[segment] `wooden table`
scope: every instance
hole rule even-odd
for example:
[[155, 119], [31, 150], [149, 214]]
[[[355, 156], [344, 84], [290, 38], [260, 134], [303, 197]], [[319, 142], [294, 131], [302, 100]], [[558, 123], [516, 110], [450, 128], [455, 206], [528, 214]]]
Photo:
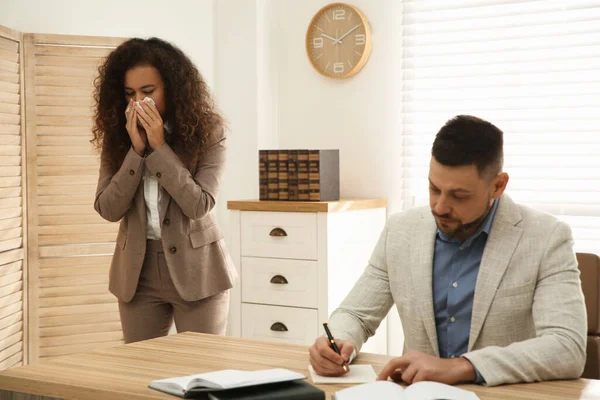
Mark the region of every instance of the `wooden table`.
[[[309, 376], [307, 347], [303, 346], [191, 333], [183, 333], [170, 336], [92, 352], [69, 355], [22, 367], [14, 368], [0, 372], [0, 399], [17, 399], [21, 400], [67, 398], [107, 400], [124, 399], [177, 399], [175, 397], [147, 388], [151, 380], [225, 369], [243, 369], [252, 370], [278, 367], [290, 369]], [[580, 379], [572, 381], [560, 381], [529, 384], [509, 385], [491, 388], [469, 385], [462, 386], [476, 393], [483, 400], [497, 400], [516, 399], [539, 400], [600, 399], [600, 381]], [[391, 357], [372, 354], [360, 354], [356, 363], [370, 363], [378, 373]], [[333, 393], [350, 385], [320, 385], [330, 398]]]

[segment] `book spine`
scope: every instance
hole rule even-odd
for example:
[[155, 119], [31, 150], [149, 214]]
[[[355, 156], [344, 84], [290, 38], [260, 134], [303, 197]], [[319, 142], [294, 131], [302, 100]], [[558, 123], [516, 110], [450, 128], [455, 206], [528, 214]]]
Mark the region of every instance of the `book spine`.
[[309, 201], [309, 164], [308, 166], [309, 161], [308, 159], [309, 155], [308, 150], [298, 150], [298, 159], [297, 163], [298, 177], [298, 200], [303, 201]]
[[259, 150], [259, 200], [268, 200], [268, 182], [267, 167], [268, 159], [267, 150]]
[[298, 150], [290, 150], [288, 158], [288, 199], [292, 201], [298, 200], [298, 172], [297, 168], [298, 154]]
[[278, 154], [278, 180], [279, 200], [289, 200], [288, 185], [288, 168], [289, 150], [280, 150]]
[[267, 166], [268, 192], [268, 200], [278, 200], [279, 196], [278, 181], [278, 150], [269, 150], [267, 154], [268, 159]]
[[313, 201], [317, 201], [321, 200], [320, 191], [320, 154], [319, 150], [309, 150], [309, 156], [308, 154], [309, 162], [309, 200]]

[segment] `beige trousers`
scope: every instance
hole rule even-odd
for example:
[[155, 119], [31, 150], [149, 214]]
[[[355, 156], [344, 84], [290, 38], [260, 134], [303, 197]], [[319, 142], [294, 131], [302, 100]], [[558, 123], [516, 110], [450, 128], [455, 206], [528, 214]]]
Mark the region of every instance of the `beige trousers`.
[[136, 292], [132, 300], [126, 303], [119, 300], [119, 307], [121, 322], [125, 343], [129, 343], [167, 335], [174, 319], [177, 332], [189, 331], [225, 335], [230, 297], [230, 289], [209, 297], [195, 301], [185, 301], [179, 295], [170, 277], [160, 240], [148, 240], [146, 253]]

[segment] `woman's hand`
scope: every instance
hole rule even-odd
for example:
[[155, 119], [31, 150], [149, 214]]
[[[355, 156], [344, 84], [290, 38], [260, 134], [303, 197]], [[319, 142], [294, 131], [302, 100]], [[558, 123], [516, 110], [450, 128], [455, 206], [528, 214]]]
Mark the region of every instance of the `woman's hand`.
[[146, 141], [142, 134], [138, 128], [137, 123], [137, 113], [135, 109], [136, 108], [133, 100], [131, 98], [125, 111], [126, 117], [126, 128], [133, 146], [134, 150], [139, 156], [143, 157], [145, 151], [146, 145]]
[[155, 150], [162, 146], [165, 142], [165, 138], [163, 121], [156, 107], [152, 104], [145, 101], [138, 102], [142, 107], [135, 107], [137, 116], [146, 132], [149, 143], [153, 150]]

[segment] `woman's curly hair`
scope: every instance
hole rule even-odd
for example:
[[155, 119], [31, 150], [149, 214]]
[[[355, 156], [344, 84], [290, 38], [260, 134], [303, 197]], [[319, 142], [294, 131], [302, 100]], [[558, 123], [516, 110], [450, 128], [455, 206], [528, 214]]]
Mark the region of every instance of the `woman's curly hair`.
[[127, 104], [124, 85], [125, 74], [129, 69], [139, 66], [153, 66], [161, 75], [165, 85], [166, 114], [163, 119], [172, 126], [172, 134], [169, 140], [185, 165], [189, 168], [210, 143], [210, 136], [223, 127], [224, 121], [217, 111], [207, 85], [191, 60], [177, 47], [163, 40], [156, 38], [145, 39], [133, 38], [123, 43], [110, 53], [99, 69], [99, 74], [94, 82], [94, 92], [95, 108], [92, 144], [100, 151], [113, 172], [118, 171], [131, 145], [131, 141], [127, 132], [125, 110]]

